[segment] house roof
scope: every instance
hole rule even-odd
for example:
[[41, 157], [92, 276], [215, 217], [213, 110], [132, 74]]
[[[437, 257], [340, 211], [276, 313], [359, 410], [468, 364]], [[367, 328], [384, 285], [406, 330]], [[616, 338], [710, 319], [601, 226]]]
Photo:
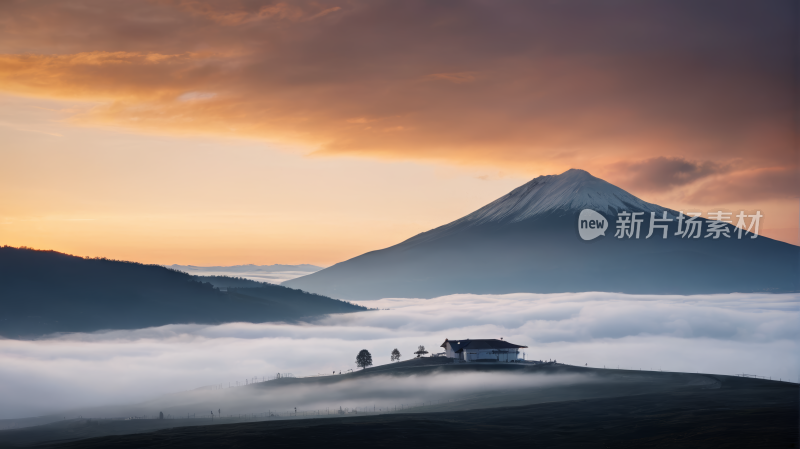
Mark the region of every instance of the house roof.
[[502, 349], [527, 348], [527, 346], [513, 344], [503, 340], [497, 339], [480, 339], [472, 340], [468, 339], [462, 340], [452, 340], [446, 339], [444, 343], [440, 346], [446, 348], [447, 343], [449, 342], [454, 352], [458, 353], [465, 349], [477, 350], [480, 349]]

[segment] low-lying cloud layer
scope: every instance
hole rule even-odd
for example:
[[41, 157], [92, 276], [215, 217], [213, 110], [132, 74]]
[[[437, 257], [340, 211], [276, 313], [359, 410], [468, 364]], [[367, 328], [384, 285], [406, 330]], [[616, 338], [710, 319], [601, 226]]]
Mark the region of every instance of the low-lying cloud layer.
[[748, 373], [798, 381], [797, 341], [800, 303], [795, 295], [747, 294], [680, 296], [644, 296], [603, 293], [569, 294], [455, 295], [433, 299], [386, 299], [367, 303], [382, 310], [331, 316], [303, 325], [234, 323], [216, 326], [176, 325], [137, 330], [65, 335], [36, 341], [0, 340], [0, 395], [5, 402], [0, 418], [22, 417], [85, 406], [139, 402], [164, 394], [194, 389], [206, 385], [226, 385], [281, 372], [300, 376], [324, 374], [355, 369], [355, 356], [361, 348], [371, 351], [375, 364], [388, 364], [391, 350], [398, 347], [406, 360], [419, 344], [436, 353], [444, 339], [501, 338], [530, 347], [524, 350], [527, 359], [553, 359], [573, 365], [731, 374]]
[[[490, 394], [495, 396], [518, 392], [541, 394], [541, 389], [548, 389], [551, 397], [565, 394], [553, 390], [603, 384], [607, 387], [619, 385], [619, 379], [600, 379], [590, 374], [566, 373], [551, 375], [536, 373], [490, 372], [460, 372], [443, 374], [439, 372], [398, 376], [383, 374], [365, 377], [329, 377], [321, 382], [304, 383], [288, 382], [266, 382], [247, 388], [199, 389], [166, 396], [131, 407], [108, 407], [86, 411], [96, 417], [108, 417], [132, 415], [153, 415], [158, 411], [177, 417], [200, 410], [203, 415], [218, 414], [222, 408], [229, 414], [258, 414], [274, 412], [282, 414], [295, 408], [301, 413], [334, 412], [339, 409], [358, 411], [368, 407], [371, 411], [400, 410], [427, 405], [469, 399], [475, 400]], [[657, 382], [644, 380], [628, 387], [658, 388]], [[595, 396], [608, 395], [601, 392]], [[710, 385], [713, 380], [705, 379]], [[540, 402], [533, 398], [532, 402]]]

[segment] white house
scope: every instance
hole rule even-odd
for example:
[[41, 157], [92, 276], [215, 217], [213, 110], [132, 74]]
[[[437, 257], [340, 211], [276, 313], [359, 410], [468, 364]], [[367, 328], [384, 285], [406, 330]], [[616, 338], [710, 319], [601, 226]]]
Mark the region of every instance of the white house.
[[468, 362], [515, 362], [521, 360], [519, 349], [528, 347], [510, 343], [502, 339], [452, 340], [446, 339], [441, 347], [445, 348], [445, 356], [451, 358], [462, 360]]

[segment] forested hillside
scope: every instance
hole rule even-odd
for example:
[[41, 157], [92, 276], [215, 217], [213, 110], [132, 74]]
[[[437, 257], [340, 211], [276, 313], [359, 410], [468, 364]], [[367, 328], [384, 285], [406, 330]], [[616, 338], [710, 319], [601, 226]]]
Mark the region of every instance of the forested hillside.
[[56, 252], [0, 246], [0, 308], [0, 336], [8, 338], [29, 338], [56, 332], [87, 332], [105, 329], [129, 329], [183, 323], [211, 324], [241, 321], [248, 322], [291, 321], [310, 316], [366, 310], [362, 307], [330, 298], [276, 285], [263, 284], [257, 288], [235, 289], [225, 292], [188, 274], [160, 266], [112, 260], [102, 258], [88, 259]]

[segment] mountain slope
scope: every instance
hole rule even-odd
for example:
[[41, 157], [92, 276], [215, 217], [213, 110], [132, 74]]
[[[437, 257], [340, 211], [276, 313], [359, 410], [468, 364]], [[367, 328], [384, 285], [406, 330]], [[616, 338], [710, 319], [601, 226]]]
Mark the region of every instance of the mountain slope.
[[248, 322], [289, 321], [308, 316], [366, 310], [362, 307], [326, 297], [276, 285], [262, 284], [254, 288], [239, 288], [221, 292], [208, 283], [197, 282], [191, 275], [159, 266], [100, 259], [86, 259], [52, 251], [38, 251], [24, 248], [0, 247], [0, 308], [0, 335], [9, 338], [28, 338], [56, 332], [87, 332], [105, 329], [129, 329], [183, 323], [213, 324], [239, 321]]
[[[678, 212], [646, 202], [584, 171], [572, 169], [560, 175], [541, 176], [482, 208], [456, 221], [420, 234], [389, 248], [367, 253], [312, 274], [285, 282], [286, 286], [343, 298], [361, 300], [388, 297], [418, 297], [427, 298], [456, 293], [496, 294], [523, 292], [552, 293], [586, 291], [605, 291], [644, 294], [690, 294], [768, 291], [775, 292], [797, 292], [798, 247], [764, 237], [736, 239], [687, 239], [676, 236]], [[593, 209], [607, 219], [609, 228], [605, 236], [589, 241], [582, 240], [578, 233], [578, 216], [583, 209]], [[644, 212], [640, 239], [614, 239], [614, 230], [618, 212]], [[668, 238], [645, 238], [649, 229], [650, 211], [660, 217], [664, 211], [670, 219]]]

